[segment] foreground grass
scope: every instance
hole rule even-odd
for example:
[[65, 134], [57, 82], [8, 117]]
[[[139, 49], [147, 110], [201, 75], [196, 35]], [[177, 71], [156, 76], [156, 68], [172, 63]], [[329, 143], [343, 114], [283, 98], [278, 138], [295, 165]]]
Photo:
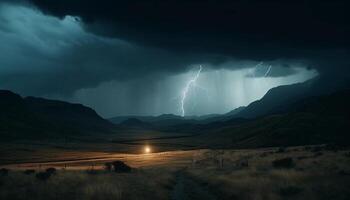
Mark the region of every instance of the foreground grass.
[[89, 199], [93, 200], [104, 199], [173, 199], [180, 196], [192, 196], [182, 192], [192, 193], [193, 196], [204, 196], [210, 194], [212, 199], [264, 200], [269, 199], [275, 200], [286, 199], [301, 199], [316, 200], [320, 199], [345, 200], [350, 199], [350, 152], [346, 149], [331, 149], [315, 147], [298, 147], [283, 149], [276, 148], [253, 150], [202, 150], [193, 154], [192, 161], [186, 162], [181, 162], [181, 166], [170, 163], [166, 166], [139, 168], [134, 170], [130, 173], [122, 173], [108, 172], [104, 170], [92, 171], [82, 170], [78, 171], [60, 170], [46, 181], [36, 178], [35, 173], [27, 175], [20, 171], [11, 170], [7, 175], [0, 175], [0, 199], [43, 199], [47, 200], [54, 199]]
[[104, 199], [111, 199], [115, 200], [122, 199], [167, 199], [170, 191], [173, 179], [172, 172], [157, 169], [149, 169], [145, 171], [139, 170], [132, 173], [119, 174], [112, 172], [98, 171], [92, 172], [94, 173], [83, 171], [59, 171], [54, 175], [45, 181], [39, 180], [34, 176], [36, 174], [26, 175], [21, 172], [12, 172], [5, 177], [1, 177], [0, 188], [0, 199], [46, 199], [85, 199], [89, 200]]
[[[265, 199], [280, 200], [285, 199], [330, 200], [346, 200], [350, 199], [350, 154], [346, 151], [337, 151], [306, 149], [303, 147], [284, 150], [273, 149], [268, 151], [233, 151], [207, 152], [206, 159], [198, 160], [199, 166], [195, 165], [187, 171], [188, 175], [223, 199], [237, 199], [248, 200], [252, 199], [256, 200]], [[283, 166], [273, 166], [275, 160], [285, 160], [285, 158], [291, 159], [293, 163], [288, 163]], [[223, 160], [223, 164], [219, 163]]]
[[212, 170], [204, 170], [202, 171], [191, 171], [190, 175], [203, 185], [206, 185], [208, 189], [213, 191], [220, 196], [220, 199], [271, 199], [275, 200], [284, 199], [306, 199], [311, 200], [326, 199], [340, 199], [345, 200], [350, 198], [350, 193], [349, 189], [350, 183], [350, 178], [338, 174], [332, 175], [317, 175], [309, 173], [292, 170], [272, 170], [268, 172], [260, 172], [248, 170], [242, 170], [238, 172], [220, 172]]

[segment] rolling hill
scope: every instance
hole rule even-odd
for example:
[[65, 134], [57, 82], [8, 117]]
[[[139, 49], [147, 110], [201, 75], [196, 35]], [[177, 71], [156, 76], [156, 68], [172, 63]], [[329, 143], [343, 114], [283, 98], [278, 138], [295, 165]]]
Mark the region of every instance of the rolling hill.
[[296, 103], [302, 100], [310, 97], [314, 97], [331, 94], [337, 91], [346, 90], [350, 88], [350, 80], [346, 80], [337, 82], [330, 80], [325, 77], [316, 77], [312, 79], [305, 82], [288, 85], [279, 86], [271, 89], [259, 100], [253, 102], [237, 113], [232, 117], [243, 118], [247, 118], [252, 119], [273, 114], [281, 114], [289, 112], [291, 108]]
[[250, 148], [276, 146], [289, 146], [296, 145], [332, 143], [350, 145], [350, 135], [348, 130], [350, 129], [350, 108], [348, 104], [350, 101], [350, 90], [346, 90], [327, 95], [316, 96], [300, 100], [292, 104], [289, 111], [283, 114], [274, 114], [262, 117], [240, 125], [231, 125], [228, 123], [221, 127], [198, 136], [197, 141], [203, 141], [202, 145], [207, 145], [211, 147], [229, 147]]
[[86, 135], [100, 133], [108, 133], [114, 130], [116, 126], [99, 116], [94, 110], [80, 104], [73, 104], [61, 101], [43, 99], [43, 98], [28, 97], [24, 98], [10, 91], [0, 90], [0, 134], [2, 138], [13, 139], [50, 138], [61, 137], [67, 135]]

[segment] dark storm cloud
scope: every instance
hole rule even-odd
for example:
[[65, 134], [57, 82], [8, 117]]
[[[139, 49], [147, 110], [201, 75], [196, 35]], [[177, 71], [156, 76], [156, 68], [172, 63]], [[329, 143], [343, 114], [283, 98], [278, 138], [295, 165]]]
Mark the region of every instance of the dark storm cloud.
[[206, 61], [213, 63], [219, 63], [225, 60], [225, 56], [188, 53], [172, 53], [159, 48], [141, 46], [115, 38], [106, 38], [86, 32], [82, 27], [83, 25], [78, 18], [67, 16], [61, 19], [51, 16], [47, 16], [27, 4], [23, 6], [5, 3], [0, 4], [0, 52], [0, 84], [1, 88], [11, 89], [26, 95], [41, 95], [54, 93], [69, 94], [81, 88], [95, 87], [100, 83], [112, 80], [124, 80], [142, 78], [148, 75], [156, 75], [162, 73], [177, 73], [182, 71], [189, 65]]
[[120, 38], [148, 46], [154, 46], [176, 51], [190, 51], [224, 54], [241, 58], [261, 60], [266, 59], [304, 57], [317, 56], [314, 50], [325, 49], [348, 49], [350, 29], [349, 23], [350, 15], [348, 11], [349, 2], [344, 0], [326, 1], [313, 0], [303, 1], [278, 1], [272, 0], [264, 1], [258, 0], [242, 1], [238, 0], [234, 1], [223, 0], [219, 1], [211, 0], [200, 1], [196, 0], [155, 0], [151, 1], [133, 0], [118, 1], [104, 0], [99, 1], [83, 0], [62, 0], [58, 1], [44, 0], [31, 0], [34, 4], [47, 13], [60, 17], [68, 15], [81, 16], [90, 31], [107, 36]]
[[[0, 57], [0, 83], [2, 88], [13, 89], [23, 94], [40, 95], [52, 93], [69, 94], [83, 88], [92, 88], [104, 82], [114, 80], [127, 80], [147, 77], [151, 80], [155, 80], [157, 74], [175, 74], [183, 72], [194, 64], [207, 64], [212, 67], [235, 69], [254, 66], [261, 61], [273, 63], [277, 60], [280, 64], [289, 59], [300, 59], [311, 67], [323, 71], [338, 71], [340, 62], [347, 67], [347, 61], [343, 61], [348, 53], [349, 41], [347, 35], [349, 34], [347, 1], [215, 1], [211, 0], [201, 1], [179, 1], [165, 0], [143, 1], [139, 0], [119, 1], [62, 0], [58, 1], [46, 0], [0, 1], [1, 10], [0, 15], [0, 49], [2, 53]], [[291, 68], [281, 66], [279, 71], [274, 69], [269, 76], [285, 76], [295, 73]]]

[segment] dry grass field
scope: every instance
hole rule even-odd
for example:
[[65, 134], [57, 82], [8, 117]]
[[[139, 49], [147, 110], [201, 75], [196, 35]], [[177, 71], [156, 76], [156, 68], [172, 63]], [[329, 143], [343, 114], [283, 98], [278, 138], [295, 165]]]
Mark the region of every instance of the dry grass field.
[[[2, 171], [0, 177], [0, 199], [176, 199], [271, 199], [275, 200], [284, 199], [337, 199], [345, 200], [350, 198], [350, 151], [347, 149], [329, 146], [304, 146], [300, 147], [254, 149], [248, 150], [198, 150], [176, 151], [142, 154], [127, 154], [63, 151], [60, 155], [59, 151], [49, 153], [42, 159], [38, 154], [34, 162], [25, 161], [23, 156], [23, 163], [7, 164], [0, 166], [10, 170], [6, 173]], [[104, 164], [115, 160], [122, 160], [133, 168], [131, 172], [125, 173], [118, 173], [106, 170]], [[45, 180], [38, 178], [37, 174], [49, 167], [54, 167], [58, 170]], [[31, 168], [35, 171], [27, 171]]]
[[[350, 199], [350, 193], [349, 189], [350, 183], [350, 155], [348, 151], [336, 151], [322, 150], [318, 148], [310, 148], [301, 147], [284, 150], [250, 151], [222, 151], [220, 156], [224, 161], [222, 167], [216, 167], [217, 163], [205, 164], [211, 161], [209, 159], [195, 167], [188, 170], [187, 174], [198, 182], [210, 190], [221, 199], [315, 199]], [[208, 152], [212, 154], [218, 152]]]

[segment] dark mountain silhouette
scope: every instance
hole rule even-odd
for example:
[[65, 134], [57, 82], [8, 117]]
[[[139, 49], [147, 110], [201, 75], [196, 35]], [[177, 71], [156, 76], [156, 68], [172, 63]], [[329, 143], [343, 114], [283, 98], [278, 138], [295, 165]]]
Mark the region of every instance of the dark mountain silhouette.
[[61, 101], [53, 100], [49, 100], [41, 98], [32, 97], [28, 97], [24, 99], [27, 105], [31, 111], [36, 113], [39, 116], [50, 121], [62, 124], [65, 124], [65, 126], [69, 126], [73, 128], [78, 128], [83, 127], [84, 129], [97, 130], [95, 131], [104, 130], [109, 128], [113, 128], [113, 125], [101, 117], [92, 109], [88, 107], [84, 106], [80, 104], [74, 104]]
[[[239, 107], [227, 113], [226, 114], [213, 116], [202, 119], [201, 121], [202, 125], [204, 123], [208, 123], [220, 121], [225, 121], [229, 120], [233, 118], [235, 118], [235, 116], [239, 114], [241, 111], [245, 110], [246, 107], [244, 106], [240, 106], [242, 107]], [[239, 118], [238, 116], [237, 118]]]
[[102, 118], [92, 109], [80, 104], [73, 104], [61, 101], [51, 100], [40, 98], [30, 97], [24, 98], [10, 91], [0, 90], [0, 135], [4, 138], [12, 139], [21, 138], [27, 139], [41, 137], [58, 137], [66, 135], [87, 135], [97, 133], [104, 133], [111, 132], [116, 126]]
[[137, 119], [143, 122], [151, 124], [154, 126], [160, 127], [171, 126], [179, 124], [188, 123], [197, 123], [196, 119], [193, 117], [183, 117], [172, 114], [162, 114], [164, 115], [154, 116], [121, 116], [108, 119], [113, 123], [116, 124], [121, 124], [125, 121], [131, 119]]
[[288, 107], [288, 106], [301, 99], [305, 98], [309, 95], [308, 92], [312, 89], [313, 82], [304, 82], [306, 83], [301, 83], [290, 85], [281, 86], [270, 89], [260, 100], [255, 101], [250, 104], [240, 112], [234, 115], [234, 117], [250, 118], [254, 118], [274, 113], [279, 113], [285, 111]]
[[123, 124], [124, 121], [131, 119], [137, 119], [141, 121], [152, 125], [154, 128], [157, 127], [163, 128], [171, 126], [172, 127], [178, 126], [189, 125], [206, 124], [218, 121], [225, 121], [230, 119], [241, 111], [246, 107], [239, 107], [225, 114], [219, 115], [221, 114], [214, 114], [198, 116], [190, 116], [182, 117], [177, 115], [169, 114], [165, 114], [157, 116], [120, 116], [108, 119], [113, 123], [116, 124]]
[[318, 77], [302, 83], [281, 86], [270, 89], [261, 99], [253, 102], [232, 117], [243, 118], [254, 118], [268, 115], [273, 114], [279, 114], [283, 113], [288, 112], [292, 105], [300, 100], [310, 97], [330, 94], [335, 92], [341, 90], [349, 89], [350, 84], [350, 80], [335, 82], [324, 77]]
[[[174, 115], [162, 115], [154, 117], [150, 116], [134, 116], [132, 117], [151, 124], [152, 124], [153, 129], [170, 132], [180, 132], [192, 134], [205, 131], [214, 130], [223, 126], [229, 126], [230, 124], [235, 126], [242, 123], [266, 116], [287, 113], [294, 109], [296, 104], [304, 99], [332, 93], [340, 89], [348, 88], [350, 82], [346, 81], [337, 83], [330, 82], [324, 78], [320, 77], [315, 78], [302, 83], [281, 86], [270, 89], [261, 99], [256, 101], [245, 107], [240, 107], [222, 115], [216, 115], [194, 116], [182, 117]], [[111, 121], [118, 124], [119, 123], [130, 118], [127, 116], [125, 117], [120, 117], [112, 118]]]
[[34, 138], [54, 138], [64, 136], [80, 136], [113, 132], [118, 129], [123, 130], [134, 129], [147, 130], [151, 129], [163, 132], [174, 132], [192, 135], [209, 147], [234, 147], [250, 147], [330, 143], [346, 143], [350, 140], [347, 131], [349, 127], [349, 114], [350, 90], [343, 90], [339, 92], [334, 92], [335, 88], [347, 88], [346, 84], [341, 87], [324, 87], [322, 80], [318, 78], [305, 82], [271, 89], [263, 98], [250, 104], [246, 107], [241, 107], [223, 115], [194, 116], [182, 117], [170, 114], [155, 116], [129, 116], [112, 118], [111, 121], [119, 125], [115, 125], [97, 115], [95, 111], [83, 105], [32, 97], [23, 98], [9, 91], [0, 91], [0, 131], [1, 137], [10, 139], [15, 138], [27, 139]]
[[346, 90], [327, 95], [316, 96], [303, 99], [296, 102], [291, 105], [288, 112], [283, 114], [274, 114], [262, 117], [240, 125], [231, 125], [228, 123], [212, 131], [208, 131], [200, 136], [198, 140], [209, 142], [205, 145], [223, 147], [240, 147], [245, 148], [252, 147], [283, 146], [296, 145], [334, 143], [350, 145], [350, 135], [348, 130], [350, 129], [350, 109], [349, 105], [350, 99], [350, 90]]
[[187, 134], [196, 135], [198, 135], [209, 132], [214, 131], [228, 125], [231, 126], [237, 126], [248, 122], [252, 120], [251, 119], [239, 118], [232, 118], [234, 119], [224, 120], [219, 120], [211, 122], [205, 123], [189, 123], [191, 122], [186, 123], [178, 124], [170, 126], [158, 127], [157, 128], [158, 130], [166, 132], [179, 132]]
[[119, 124], [120, 127], [126, 129], [152, 129], [154, 128], [153, 125], [147, 122], [141, 121], [140, 119], [134, 118], [129, 118], [125, 120], [120, 123]]
[[166, 114], [158, 116], [122, 116], [109, 119], [112, 123], [118, 124], [130, 118], [135, 118], [145, 122], [166, 126], [170, 126], [193, 123], [198, 124], [204, 124], [219, 121], [225, 121], [234, 118], [243, 118], [252, 119], [272, 114], [288, 112], [289, 107], [298, 101], [309, 97], [332, 93], [338, 90], [343, 90], [349, 88], [350, 80], [347, 80], [335, 82], [326, 77], [321, 77], [319, 76], [305, 82], [288, 85], [279, 86], [271, 89], [259, 100], [253, 102], [247, 106], [237, 108], [225, 114], [220, 115], [216, 114], [200, 116], [189, 116], [183, 117], [171, 114]]

